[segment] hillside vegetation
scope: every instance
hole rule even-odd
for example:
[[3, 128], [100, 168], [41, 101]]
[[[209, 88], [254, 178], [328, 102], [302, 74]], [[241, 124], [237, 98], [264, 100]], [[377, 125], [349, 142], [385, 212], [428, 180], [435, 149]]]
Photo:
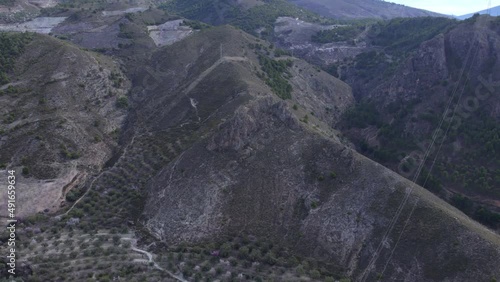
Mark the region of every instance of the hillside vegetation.
[[339, 27], [332, 29], [320, 31], [311, 38], [312, 42], [321, 43], [342, 42], [351, 41], [366, 28], [362, 25], [350, 25], [352, 26]]
[[384, 47], [387, 52], [406, 52], [415, 49], [423, 42], [431, 39], [441, 33], [445, 32], [453, 27], [457, 24], [457, 21], [452, 19], [435, 17], [426, 17], [422, 18], [399, 18], [384, 22], [380, 22], [372, 27], [371, 41], [373, 45]]
[[9, 82], [8, 74], [12, 72], [14, 68], [15, 64], [15, 60], [24, 50], [25, 45], [32, 40], [32, 34], [26, 33], [21, 34], [13, 33], [0, 33], [0, 86]]
[[230, 1], [206, 1], [192, 0], [188, 1], [174, 0], [168, 2], [160, 7], [170, 12], [173, 12], [187, 18], [203, 21], [213, 24], [230, 24], [240, 28], [246, 32], [255, 35], [261, 35], [266, 38], [270, 38], [273, 33], [273, 29], [277, 18], [281, 16], [297, 17], [304, 20], [326, 24], [332, 24], [337, 22], [337, 21], [321, 17], [307, 10], [302, 9], [284, 0], [275, 0], [265, 1], [248, 9], [242, 9], [240, 5], [235, 4]]

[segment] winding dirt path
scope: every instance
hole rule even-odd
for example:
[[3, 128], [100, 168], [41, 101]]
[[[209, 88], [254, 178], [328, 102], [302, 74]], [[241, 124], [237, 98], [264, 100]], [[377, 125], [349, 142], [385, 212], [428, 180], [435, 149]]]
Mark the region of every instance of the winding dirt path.
[[[131, 249], [136, 252], [140, 253], [147, 256], [148, 260], [144, 260], [144, 262], [153, 263], [153, 267], [159, 270], [168, 274], [172, 278], [182, 282], [186, 282], [188, 281], [181, 277], [176, 275], [169, 271], [159, 266], [153, 259], [153, 254], [147, 251], [137, 248], [137, 239], [131, 238], [120, 238], [123, 240], [131, 241]], [[138, 262], [143, 262], [142, 260], [138, 260]]]

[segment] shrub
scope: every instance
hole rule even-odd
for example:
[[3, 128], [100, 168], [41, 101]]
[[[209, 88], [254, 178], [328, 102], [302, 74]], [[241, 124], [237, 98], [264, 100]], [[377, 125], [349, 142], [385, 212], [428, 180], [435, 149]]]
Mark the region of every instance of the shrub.
[[320, 272], [318, 270], [314, 269], [315, 270], [310, 271], [310, 273], [309, 273], [311, 277], [311, 278], [315, 279], [319, 279], [321, 276]]
[[279, 60], [281, 61], [271, 59], [268, 57], [263, 55], [259, 55], [259, 61], [261, 65], [262, 69], [266, 74], [265, 81], [267, 85], [271, 87], [272, 91], [278, 96], [283, 99], [291, 99], [291, 93], [293, 89], [285, 77], [290, 76], [288, 69], [290, 67], [294, 64], [291, 60]]
[[122, 96], [118, 98], [116, 102], [116, 106], [121, 109], [124, 109], [129, 107], [129, 105], [128, 98], [124, 96]]
[[239, 257], [243, 259], [248, 258], [249, 252], [249, 248], [245, 246], [244, 246], [239, 249]]
[[253, 249], [250, 254], [250, 258], [253, 260], [260, 260], [262, 255], [261, 254], [260, 250], [256, 249]]
[[311, 208], [314, 209], [318, 208], [318, 203], [315, 201], [314, 200], [311, 204]]
[[296, 271], [295, 269], [297, 275], [300, 276], [304, 275], [305, 273], [304, 267], [302, 265], [298, 265], [300, 266], [296, 267]]

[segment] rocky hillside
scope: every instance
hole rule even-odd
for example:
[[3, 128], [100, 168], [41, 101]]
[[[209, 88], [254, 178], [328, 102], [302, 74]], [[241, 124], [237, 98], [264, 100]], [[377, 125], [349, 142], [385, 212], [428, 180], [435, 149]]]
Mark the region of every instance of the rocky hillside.
[[[13, 68], [7, 73], [8, 81], [0, 86], [0, 101], [3, 106], [0, 114], [2, 118], [0, 147], [2, 151], [0, 162], [3, 168], [14, 169], [19, 172], [18, 187], [24, 192], [20, 197], [19, 216], [25, 216], [43, 211], [57, 211], [65, 201], [65, 197], [73, 188], [83, 184], [94, 173], [98, 172], [109, 158], [117, 144], [116, 139], [125, 116], [126, 91], [129, 86], [119, 67], [112, 61], [50, 37], [38, 35], [30, 35], [29, 42], [23, 47], [24, 51], [16, 60]], [[14, 38], [14, 33], [1, 38], [3, 43]], [[7, 198], [2, 194], [2, 203]]]
[[[1, 33], [0, 98], [3, 123], [0, 127], [1, 177], [5, 179], [9, 170], [15, 170], [18, 201], [16, 235], [18, 277], [28, 281], [236, 281], [493, 281], [499, 278], [500, 236], [427, 190], [432, 189], [424, 179], [425, 189], [393, 171], [403, 167], [380, 159], [388, 146], [402, 145], [398, 139], [381, 139], [401, 135], [417, 138], [429, 133], [438, 109], [452, 86], [460, 85], [460, 66], [469, 66], [467, 46], [480, 46], [471, 58], [482, 65], [468, 68], [473, 75], [496, 73], [495, 53], [497, 32], [496, 20], [481, 21], [477, 18], [460, 24], [446, 19], [398, 19], [386, 22], [368, 22], [368, 26], [340, 25], [282, 1], [218, 1], [192, 7], [180, 1], [159, 2], [159, 9], [124, 4], [82, 0], [83, 10], [68, 2], [42, 13], [65, 18], [46, 35]], [[318, 45], [349, 46], [358, 50], [321, 65], [347, 82], [343, 82], [314, 65], [291, 55], [295, 45], [307, 34]], [[445, 150], [448, 162], [463, 165], [461, 152], [484, 153], [474, 139], [457, 136]], [[214, 27], [200, 22], [207, 6], [224, 17], [209, 18], [236, 25]], [[489, 119], [473, 124], [489, 141]], [[272, 37], [277, 30], [287, 51], [263, 39]], [[1, 252], [6, 253], [10, 234], [6, 229], [0, 234]], [[489, 215], [484, 207], [458, 200], [481, 216]], [[290, 34], [276, 26], [276, 19], [285, 19], [284, 28], [304, 24], [305, 28], [292, 28]], [[496, 102], [489, 102], [486, 118], [497, 118]], [[4, 256], [0, 275], [7, 278], [9, 266]], [[496, 164], [490, 159], [478, 173], [486, 173]], [[474, 89], [482, 80], [471, 78], [466, 88]], [[429, 94], [417, 104], [414, 99], [426, 89]], [[414, 169], [409, 158], [404, 158], [407, 171]], [[398, 127], [401, 122], [414, 122], [414, 127]], [[383, 68], [393, 72], [389, 82]], [[490, 175], [479, 181], [496, 181]], [[405, 157], [407, 152], [401, 148], [398, 156]]]
[[[486, 267], [486, 279], [496, 275], [492, 261], [498, 260], [498, 236], [485, 229], [430, 193], [358, 154], [329, 133], [321, 130], [322, 124], [314, 118], [315, 112], [302, 114], [302, 103], [296, 101], [297, 109], [282, 101], [259, 83], [257, 74], [252, 72], [252, 66], [258, 63], [248, 49], [248, 60], [241, 59], [230, 49], [227, 54], [232, 60], [219, 65], [196, 86], [179, 84], [184, 91], [173, 91], [176, 95], [165, 93], [166, 85], [159, 83], [166, 101], [186, 101], [176, 104], [168, 102], [172, 116], [155, 113], [159, 131], [169, 125], [199, 126], [198, 139], [156, 175], [146, 187], [149, 195], [142, 219], [157, 239], [169, 242], [206, 242], [215, 237], [225, 238], [235, 234], [248, 234], [260, 240], [280, 241], [293, 251], [316, 258], [329, 271], [340, 271], [353, 278], [373, 280], [380, 274], [388, 280], [396, 280], [406, 276], [411, 281], [427, 281], [449, 279], [468, 281], [480, 273], [469, 273], [464, 270]], [[180, 50], [193, 50], [195, 61], [204, 62], [213, 56], [204, 52], [217, 52], [217, 45], [231, 46], [228, 40], [251, 43], [235, 30], [216, 29], [203, 34], [218, 40], [201, 48], [198, 38], [187, 39], [169, 49], [160, 50], [153, 61], [171, 62], [172, 67], [185, 65], [181, 58], [171, 61]], [[322, 96], [317, 95], [319, 88], [314, 96], [326, 104], [343, 108], [341, 101], [349, 101], [349, 96], [336, 91]], [[461, 251], [451, 247], [454, 243], [429, 238], [454, 236]], [[463, 262], [480, 247], [487, 256]], [[408, 205], [403, 205], [399, 217], [392, 223], [393, 217], [403, 198]], [[443, 252], [443, 257], [434, 257], [423, 250], [438, 250]], [[220, 79], [229, 80], [223, 90], [215, 87]], [[470, 235], [481, 232], [479, 241], [471, 244]], [[309, 93], [303, 91], [292, 94], [294, 100]], [[231, 75], [222, 77], [217, 75], [218, 68]], [[180, 137], [178, 144], [186, 144], [188, 137]], [[160, 67], [164, 73], [171, 73], [171, 68]], [[300, 69], [291, 73], [292, 78], [301, 73]], [[423, 229], [430, 236], [418, 236]], [[388, 242], [384, 248], [378, 245], [383, 241]], [[408, 272], [401, 272], [397, 269], [414, 269]], [[244, 81], [238, 81], [236, 77], [245, 77]], [[212, 71], [209, 62], [205, 68]], [[401, 232], [403, 240], [397, 240]]]
[[[275, 29], [275, 44], [315, 64], [352, 85], [358, 104], [344, 116], [341, 126], [344, 132], [362, 153], [413, 180], [420, 160], [425, 153], [433, 132], [440, 126], [446, 131], [454, 111], [458, 117], [454, 117], [449, 138], [440, 148], [440, 155], [436, 162], [427, 164], [417, 180], [427, 188], [446, 199], [474, 218], [491, 227], [498, 228], [500, 221], [497, 187], [498, 183], [497, 144], [498, 124], [496, 95], [490, 95], [487, 103], [476, 105], [475, 90], [481, 85], [494, 78], [496, 59], [494, 52], [498, 35], [496, 31], [496, 20], [488, 17], [476, 17], [464, 22], [441, 18], [396, 19], [385, 22], [326, 27], [289, 18], [281, 18]], [[481, 154], [488, 157], [482, 159], [473, 153], [478, 147], [487, 146]], [[464, 33], [477, 43], [459, 44], [457, 40], [465, 40]], [[452, 98], [444, 124], [439, 122]], [[448, 166], [451, 160], [460, 164]], [[456, 101], [460, 98], [459, 106], [455, 109]]]
[[[345, 117], [345, 133], [357, 142], [360, 151], [411, 178], [421, 162], [414, 158], [422, 158], [432, 140], [433, 133], [440, 127], [446, 140], [439, 139], [435, 145], [419, 181], [432, 191], [447, 199], [470, 215], [493, 228], [499, 228], [500, 220], [498, 200], [500, 183], [498, 171], [499, 101], [495, 91], [498, 65], [496, 55], [499, 39], [497, 18], [477, 17], [446, 29], [436, 37], [407, 49], [408, 44], [387, 46], [384, 51], [371, 51], [358, 56], [349, 63], [340, 68], [344, 80], [354, 86], [354, 92], [360, 102], [357, 108]], [[397, 52], [409, 54], [402, 58]]]

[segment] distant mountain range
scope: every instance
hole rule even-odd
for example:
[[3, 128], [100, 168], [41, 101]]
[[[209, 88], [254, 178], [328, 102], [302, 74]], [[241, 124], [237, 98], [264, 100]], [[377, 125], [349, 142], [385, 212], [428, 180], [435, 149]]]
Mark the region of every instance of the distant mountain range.
[[458, 16], [455, 18], [463, 20], [471, 17], [475, 14], [477, 13], [482, 14], [489, 14], [493, 16], [497, 16], [500, 15], [500, 6], [497, 6], [492, 8], [483, 10], [477, 12], [464, 15], [460, 16]]
[[434, 16], [446, 16], [441, 14], [436, 13], [403, 5], [382, 1], [374, 0], [303, 0], [288, 0], [291, 2], [306, 9], [313, 11], [326, 17], [341, 18], [374, 18], [389, 19], [399, 17], [411, 17]]

